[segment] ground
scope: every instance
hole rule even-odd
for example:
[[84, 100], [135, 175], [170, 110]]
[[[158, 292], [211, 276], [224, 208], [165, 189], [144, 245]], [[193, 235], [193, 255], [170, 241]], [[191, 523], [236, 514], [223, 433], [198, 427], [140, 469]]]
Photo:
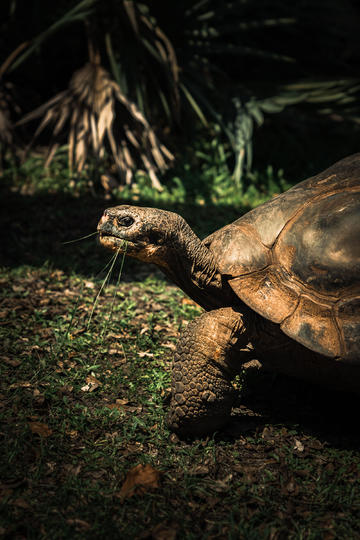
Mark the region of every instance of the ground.
[[[33, 202], [16, 198], [11, 216], [2, 227], [5, 266], [1, 270], [0, 328], [2, 347], [0, 357], [1, 456], [0, 461], [0, 535], [11, 538], [225, 539], [347, 539], [360, 538], [360, 458], [357, 420], [358, 399], [271, 374], [249, 372], [235, 382], [240, 394], [230, 427], [207, 438], [182, 440], [167, 430], [165, 419], [169, 403], [170, 362], [179, 332], [201, 309], [153, 269], [125, 262], [120, 283], [116, 284], [120, 260], [113, 272], [114, 277], [95, 303], [104, 275], [94, 276], [106, 263], [111, 255], [96, 248], [93, 239], [66, 245], [59, 243], [93, 231], [101, 209], [87, 206], [89, 228], [83, 227], [82, 202], [60, 208], [55, 205], [46, 213], [50, 200]], [[71, 222], [70, 232], [63, 227]], [[32, 213], [26, 205], [34, 205]]]

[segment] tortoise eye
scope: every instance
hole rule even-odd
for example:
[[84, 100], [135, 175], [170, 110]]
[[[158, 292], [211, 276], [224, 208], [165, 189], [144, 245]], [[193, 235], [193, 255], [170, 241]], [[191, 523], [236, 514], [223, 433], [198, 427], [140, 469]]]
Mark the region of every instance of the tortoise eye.
[[126, 216], [117, 220], [119, 225], [121, 225], [127, 227], [131, 226], [134, 222], [134, 220], [133, 218], [129, 216]]

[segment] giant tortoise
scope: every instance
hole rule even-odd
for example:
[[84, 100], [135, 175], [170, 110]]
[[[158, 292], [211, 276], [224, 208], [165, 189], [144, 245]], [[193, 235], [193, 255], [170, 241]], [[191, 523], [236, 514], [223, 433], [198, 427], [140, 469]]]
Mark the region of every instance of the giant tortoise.
[[172, 372], [172, 396], [168, 420], [170, 427], [181, 434], [201, 434], [221, 428], [229, 420], [235, 393], [231, 380], [251, 359], [256, 359], [266, 368], [351, 391], [360, 390], [360, 153], [338, 162], [323, 172], [299, 183], [284, 193], [263, 204], [201, 241], [180, 215], [164, 210], [124, 205], [106, 209], [98, 225], [100, 243], [109, 249], [123, 251], [126, 242], [126, 254], [146, 262], [154, 263], [186, 293], [206, 310], [189, 324], [180, 337], [174, 357]]

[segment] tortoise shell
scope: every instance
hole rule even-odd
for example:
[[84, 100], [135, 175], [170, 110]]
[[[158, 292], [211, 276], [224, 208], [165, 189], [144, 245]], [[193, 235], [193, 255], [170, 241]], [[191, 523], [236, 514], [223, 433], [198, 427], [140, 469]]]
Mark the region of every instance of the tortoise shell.
[[227, 277], [232, 288], [241, 300], [262, 316], [278, 324], [287, 335], [314, 351], [327, 356], [354, 363], [360, 363], [360, 153], [338, 162], [323, 172], [300, 183], [209, 236], [204, 242], [214, 254], [221, 273]]

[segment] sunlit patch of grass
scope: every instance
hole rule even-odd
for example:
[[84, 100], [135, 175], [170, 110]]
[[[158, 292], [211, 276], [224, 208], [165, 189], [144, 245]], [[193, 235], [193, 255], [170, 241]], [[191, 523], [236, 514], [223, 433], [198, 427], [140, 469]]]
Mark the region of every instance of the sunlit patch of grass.
[[[194, 204], [200, 207], [206, 206], [234, 206], [238, 208], [248, 210], [289, 188], [291, 185], [281, 169], [276, 171], [270, 164], [265, 168], [244, 174], [241, 188], [236, 184], [229, 162], [229, 149], [216, 138], [212, 141], [198, 140], [194, 142], [195, 146], [194, 155], [185, 156], [181, 162], [161, 180], [162, 189], [158, 190], [154, 185], [152, 177], [141, 170], [134, 172], [134, 178], [131, 184], [121, 183], [105, 194], [111, 200], [129, 201], [134, 204], [148, 202], [150, 206], [177, 204]], [[42, 156], [35, 152], [20, 165], [10, 162], [3, 173], [4, 179], [12, 188], [23, 194], [66, 194], [79, 197], [88, 193], [104, 195], [104, 190], [101, 186], [100, 178], [106, 175], [106, 166], [90, 160], [85, 169], [75, 174], [70, 171], [66, 158], [67, 146], [62, 146], [57, 151], [51, 163], [45, 169]]]

